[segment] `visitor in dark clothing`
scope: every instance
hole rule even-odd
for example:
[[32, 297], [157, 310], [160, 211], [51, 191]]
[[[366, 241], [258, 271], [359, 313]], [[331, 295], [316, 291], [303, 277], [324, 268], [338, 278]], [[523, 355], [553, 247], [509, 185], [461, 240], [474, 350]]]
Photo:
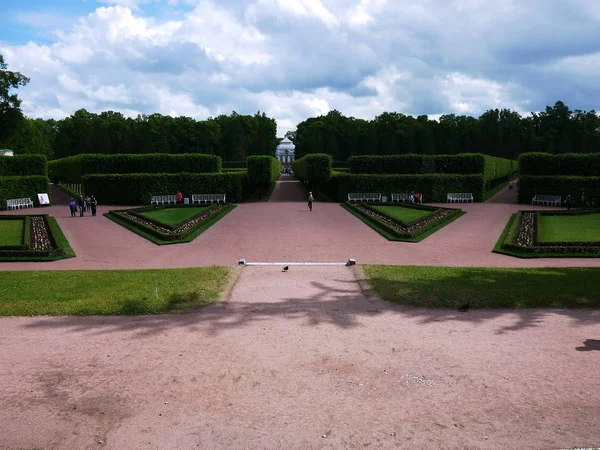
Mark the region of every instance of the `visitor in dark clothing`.
[[96, 216], [97, 206], [97, 201], [95, 198], [95, 196], [91, 196], [90, 199], [90, 204], [91, 208], [92, 216]]
[[84, 216], [85, 208], [85, 202], [84, 197], [80, 197], [79, 199], [79, 203], [80, 217], [82, 217]]
[[71, 213], [71, 217], [75, 217], [76, 216], [77, 208], [77, 204], [73, 197], [72, 199], [71, 197], [69, 204], [70, 211]]

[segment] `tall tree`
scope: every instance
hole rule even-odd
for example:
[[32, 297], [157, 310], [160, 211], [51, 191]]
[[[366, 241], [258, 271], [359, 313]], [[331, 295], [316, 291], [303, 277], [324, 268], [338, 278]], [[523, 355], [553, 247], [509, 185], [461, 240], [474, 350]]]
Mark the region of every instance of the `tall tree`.
[[5, 62], [2, 54], [0, 54], [0, 142], [4, 141], [9, 135], [23, 119], [23, 116], [20, 108], [21, 102], [16, 93], [11, 93], [10, 91], [26, 85], [31, 80], [18, 72], [13, 72], [8, 70], [8, 66]]

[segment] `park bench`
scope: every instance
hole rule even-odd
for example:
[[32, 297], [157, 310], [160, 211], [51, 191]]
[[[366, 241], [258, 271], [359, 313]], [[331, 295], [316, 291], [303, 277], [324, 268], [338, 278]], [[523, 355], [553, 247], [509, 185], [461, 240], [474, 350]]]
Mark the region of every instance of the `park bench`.
[[176, 195], [151, 195], [151, 199], [150, 203], [153, 204], [163, 204], [167, 203], [168, 204], [172, 203], [176, 204]]
[[348, 196], [348, 200], [349, 202], [372, 201], [377, 201], [381, 202], [381, 197], [382, 197], [381, 193], [349, 193]]
[[219, 203], [221, 202], [226, 203], [226, 194], [192, 194], [192, 203], [202, 203], [200, 202], [206, 203], [210, 202], [211, 203], [215, 202]]
[[532, 199], [532, 205], [544, 205], [560, 207], [561, 205], [561, 197], [559, 196], [547, 195], [535, 195]]
[[410, 197], [412, 194], [414, 198], [414, 202], [417, 202], [416, 195], [420, 196], [418, 203], [423, 203], [423, 194], [417, 193], [409, 194], [411, 193], [392, 193], [391, 196], [391, 200], [393, 203], [400, 202], [410, 202]]
[[447, 202], [450, 203], [474, 202], [474, 198], [472, 193], [448, 193], [447, 196]]
[[33, 201], [29, 198], [21, 198], [17, 199], [11, 199], [7, 200], [7, 209], [9, 210], [13, 209], [32, 208], [34, 207]]

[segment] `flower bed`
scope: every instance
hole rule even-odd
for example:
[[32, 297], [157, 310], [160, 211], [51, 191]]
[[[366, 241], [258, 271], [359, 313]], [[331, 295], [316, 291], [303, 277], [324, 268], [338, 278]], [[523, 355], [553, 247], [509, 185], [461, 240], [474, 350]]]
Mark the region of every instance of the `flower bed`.
[[[433, 211], [432, 214], [410, 223], [405, 223], [380, 212], [372, 208], [366, 203], [347, 203], [343, 206], [352, 212], [368, 224], [373, 223], [377, 232], [380, 227], [395, 240], [418, 242], [426, 233], [435, 228], [446, 224], [463, 214], [464, 212], [458, 209], [427, 207]], [[406, 207], [406, 205], [401, 206]]]

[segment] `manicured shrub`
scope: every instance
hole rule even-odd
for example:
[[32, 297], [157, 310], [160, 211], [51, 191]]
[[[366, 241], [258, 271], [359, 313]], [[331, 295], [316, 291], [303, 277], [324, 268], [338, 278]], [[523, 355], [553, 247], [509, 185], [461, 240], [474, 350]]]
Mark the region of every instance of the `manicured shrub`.
[[89, 195], [94, 195], [100, 204], [128, 205], [149, 204], [150, 195], [174, 195], [180, 190], [185, 197], [190, 197], [194, 194], [216, 194], [225, 193], [228, 202], [240, 202], [249, 195], [249, 187], [246, 172], [241, 173], [217, 173], [195, 174], [190, 173], [168, 174], [128, 174], [106, 175], [87, 175], [83, 177], [84, 192]]
[[47, 177], [48, 173], [48, 162], [46, 157], [42, 155], [18, 155], [10, 157], [0, 157], [0, 177], [13, 176], [42, 176]]
[[48, 178], [45, 176], [11, 176], [9, 177], [0, 177], [0, 209], [6, 209], [7, 206], [6, 201], [10, 199], [25, 198], [31, 198], [35, 206], [39, 205], [37, 194], [40, 193], [49, 193]]
[[413, 191], [422, 193], [427, 202], [446, 202], [447, 193], [473, 193], [474, 201], [481, 201], [484, 191], [484, 182], [483, 175], [428, 174], [418, 175], [414, 174], [402, 175], [376, 174], [357, 174], [335, 173], [329, 182], [323, 190], [328, 196], [339, 201], [346, 201], [349, 193], [380, 193], [391, 198], [391, 193], [405, 193]]
[[325, 154], [309, 154], [293, 162], [293, 169], [297, 178], [308, 183], [320, 185], [328, 182], [332, 175], [332, 156]]
[[114, 155], [84, 154], [53, 161], [49, 164], [51, 178], [55, 181], [81, 182], [83, 176], [93, 174], [120, 174], [143, 173], [219, 173], [221, 169], [221, 158], [215, 155], [197, 154], [159, 154], [122, 154]]
[[419, 174], [434, 173], [435, 169], [433, 158], [420, 155], [406, 154], [408, 155], [396, 155], [382, 156], [378, 155], [372, 156], [353, 156], [348, 159], [348, 163], [351, 173], [356, 174]]
[[522, 175], [536, 175], [543, 176], [560, 175], [583, 176], [600, 176], [600, 153], [586, 154], [555, 154], [536, 152], [527, 153], [521, 154], [519, 158], [519, 170]]
[[567, 195], [571, 195], [574, 203], [573, 206], [596, 206], [600, 205], [600, 177], [564, 176], [541, 176], [521, 175], [519, 179], [519, 202], [530, 204], [534, 195], [551, 195], [562, 196], [563, 202]]
[[281, 162], [276, 158], [269, 156], [249, 156], [247, 159], [247, 173], [249, 182], [255, 184], [267, 184], [276, 182], [280, 175], [281, 174], [282, 166]]

